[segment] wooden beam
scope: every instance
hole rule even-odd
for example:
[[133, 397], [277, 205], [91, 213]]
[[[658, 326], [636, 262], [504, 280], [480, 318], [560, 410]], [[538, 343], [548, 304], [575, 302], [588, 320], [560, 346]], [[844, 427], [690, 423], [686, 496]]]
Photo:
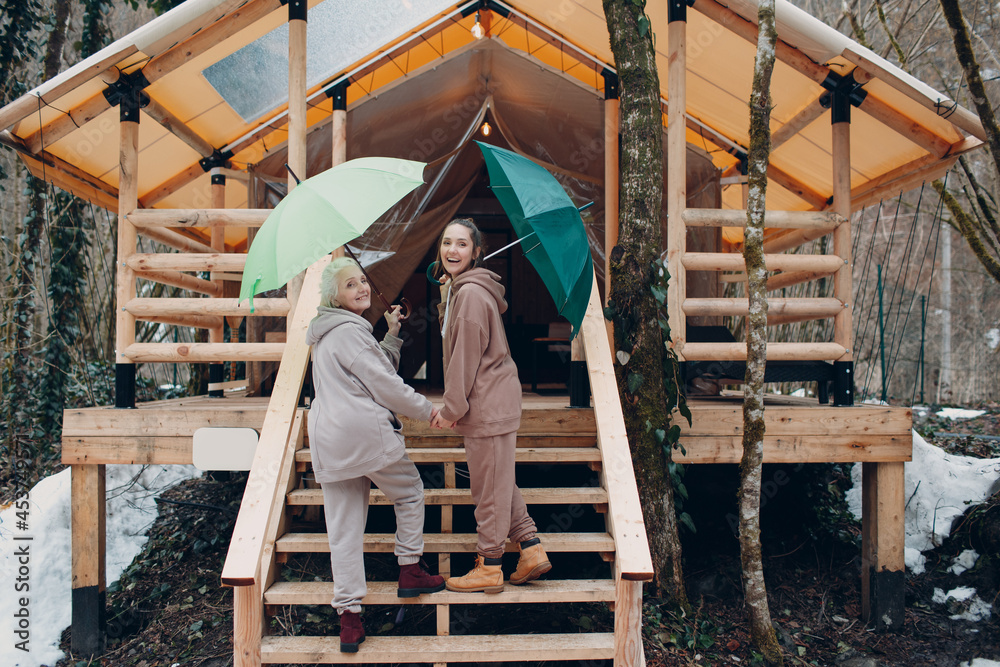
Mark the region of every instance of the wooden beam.
[[792, 286], [826, 277], [835, 273], [836, 269], [832, 270], [814, 271], [792, 271], [779, 273], [769, 277], [767, 283], [767, 291], [774, 291]]
[[950, 142], [934, 133], [918, 123], [901, 116], [898, 110], [891, 107], [872, 93], [868, 93], [858, 109], [927, 151], [937, 158], [941, 158], [948, 154], [951, 146]]
[[221, 326], [224, 320], [222, 317], [216, 317], [193, 315], [144, 315], [140, 316], [136, 316], [136, 320], [169, 325], [211, 330], [216, 329]]
[[[112, 107], [103, 93], [98, 93], [87, 100], [67, 110], [65, 114], [57, 117], [23, 139], [30, 152], [36, 154], [92, 121]], [[93, 149], [93, 139], [89, 136], [84, 136], [76, 145], [71, 148], [74, 156], [86, 155], [88, 151]], [[90, 128], [101, 138], [113, 131], [113, 125], [109, 127]]]
[[[191, 314], [217, 317], [234, 316], [251, 316], [248, 300], [240, 304], [238, 298], [217, 298], [213, 299], [193, 298], [135, 298], [125, 305], [126, 310], [139, 317], [162, 315], [178, 316]], [[256, 298], [254, 302], [254, 316], [270, 316], [283, 317], [287, 315], [289, 308], [289, 302], [283, 298]]]
[[[801, 271], [812, 270], [830, 272], [838, 270], [843, 264], [843, 259], [833, 255], [783, 254], [769, 254], [764, 256], [768, 271]], [[690, 271], [745, 271], [745, 262], [742, 254], [734, 253], [686, 253], [682, 264]]]
[[[844, 310], [844, 303], [835, 298], [768, 298], [768, 316], [790, 315], [814, 319], [833, 317]], [[749, 308], [748, 300], [744, 298], [686, 298], [681, 306], [686, 316], [747, 316]]]
[[206, 174], [205, 170], [200, 163], [196, 161], [183, 170], [153, 189], [145, 193], [138, 201], [143, 209], [151, 209], [157, 203]]
[[143, 108], [144, 112], [170, 133], [179, 139], [203, 158], [211, 157], [216, 151], [211, 144], [189, 128], [187, 124], [172, 113], [155, 100], [151, 98], [147, 105]]
[[[782, 343], [768, 342], [767, 347], [768, 359], [778, 361], [807, 360], [838, 360], [847, 352], [844, 347], [836, 343]], [[733, 343], [691, 343], [686, 358], [693, 360], [732, 360], [737, 361], [746, 359], [746, 343], [741, 342]]]
[[214, 249], [209, 245], [198, 240], [192, 238], [186, 233], [177, 232], [170, 229], [158, 228], [147, 228], [141, 233], [145, 237], [157, 241], [177, 250], [181, 252], [194, 253], [204, 253], [208, 254], [213, 253]]
[[901, 193], [918, 188], [923, 184], [941, 177], [953, 166], [958, 159], [958, 155], [942, 160], [936, 160], [931, 156], [926, 156], [886, 173], [882, 176], [852, 190], [852, 203], [855, 209], [876, 203], [886, 198], [892, 198]]
[[771, 150], [775, 151], [784, 143], [796, 135], [813, 122], [822, 116], [827, 110], [821, 102], [824, 95], [820, 95], [794, 115], [771, 135]]
[[125, 348], [119, 355], [126, 361], [120, 363], [147, 363], [151, 362], [172, 363], [218, 362], [227, 361], [280, 361], [286, 344], [282, 343], [133, 343]]
[[225, 227], [260, 227], [273, 209], [237, 209], [213, 208], [211, 209], [136, 209], [125, 216], [138, 228], [143, 229], [155, 227], [191, 227], [200, 228]]
[[[828, 233], [832, 231], [845, 220], [841, 215], [827, 211], [789, 211], [767, 210], [764, 224], [769, 228], [785, 228], [819, 230]], [[746, 227], [746, 211], [742, 209], [699, 209], [691, 208], [683, 211], [683, 220], [687, 226], [696, 227], [722, 226], [727, 227]]]
[[25, 153], [21, 153], [21, 158], [34, 176], [73, 194], [81, 199], [97, 205], [110, 211], [115, 211], [118, 203], [117, 194], [108, 194], [106, 184], [99, 185], [90, 178], [81, 178], [75, 175], [72, 169], [50, 168], [49, 161], [53, 157], [45, 153], [45, 162], [40, 162]]
[[[766, 433], [764, 437], [764, 463], [824, 463], [837, 462], [908, 461], [912, 458], [912, 436], [909, 432], [895, 435], [824, 435], [821, 440], [815, 435], [782, 435]], [[696, 437], [682, 433], [681, 440], [685, 447], [686, 453], [674, 452], [674, 458], [679, 464], [739, 464], [742, 456], [742, 435]], [[828, 411], [836, 408], [826, 407]]]
[[218, 253], [207, 252], [203, 253], [137, 253], [127, 261], [127, 266], [137, 272], [165, 270], [188, 271], [205, 271], [242, 272], [245, 266], [246, 254]]
[[56, 78], [62, 80], [39, 96], [36, 90], [29, 91], [7, 105], [0, 110], [0, 128], [9, 129], [28, 116], [38, 112], [39, 104], [47, 106], [54, 103], [61, 97], [138, 51], [134, 44], [124, 44], [114, 43], [90, 57], [94, 61], [67, 77], [65, 73]]
[[954, 125], [984, 142], [988, 141], [986, 133], [978, 116], [949, 99], [944, 97], [938, 100], [931, 99], [895, 74], [887, 70], [868, 56], [857, 52], [849, 47], [842, 52], [843, 57], [876, 78], [915, 101], [924, 107], [945, 118]]
[[793, 176], [771, 163], [768, 167], [767, 172], [768, 178], [789, 191], [807, 203], [815, 210], [821, 210], [825, 208], [829, 200], [829, 197], [815, 190], [799, 179]]
[[607, 522], [617, 548], [616, 567], [623, 578], [636, 581], [652, 579], [653, 571], [641, 506], [635, 478], [611, 351], [604, 322], [603, 310], [595, 273], [589, 304], [583, 320], [582, 330], [597, 427], [604, 485], [608, 492], [608, 505]]
[[173, 286], [190, 291], [214, 297], [222, 297], [222, 290], [216, 283], [191, 275], [177, 271], [142, 271], [136, 270], [137, 278]]

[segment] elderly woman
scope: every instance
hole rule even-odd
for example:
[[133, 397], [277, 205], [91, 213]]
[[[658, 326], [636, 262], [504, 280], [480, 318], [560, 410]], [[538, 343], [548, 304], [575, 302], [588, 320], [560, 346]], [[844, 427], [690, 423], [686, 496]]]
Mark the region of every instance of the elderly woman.
[[307, 331], [307, 342], [312, 345], [313, 365], [312, 375], [316, 393], [307, 418], [314, 475], [322, 489], [334, 584], [333, 606], [341, 617], [340, 651], [356, 652], [365, 635], [360, 616], [362, 598], [366, 595], [363, 543], [371, 483], [375, 483], [394, 505], [397, 527], [394, 552], [401, 568], [397, 595], [405, 598], [443, 590], [443, 577], [428, 574], [422, 562], [424, 515], [423, 485], [413, 462], [407, 457], [398, 414], [429, 421], [437, 415], [430, 402], [403, 382], [397, 372], [402, 341], [397, 335], [400, 328], [398, 305], [384, 315], [390, 328], [380, 345], [373, 336], [373, 326], [361, 314], [371, 306], [371, 291], [361, 267], [351, 258], [337, 258], [324, 271], [321, 284], [321, 304]]

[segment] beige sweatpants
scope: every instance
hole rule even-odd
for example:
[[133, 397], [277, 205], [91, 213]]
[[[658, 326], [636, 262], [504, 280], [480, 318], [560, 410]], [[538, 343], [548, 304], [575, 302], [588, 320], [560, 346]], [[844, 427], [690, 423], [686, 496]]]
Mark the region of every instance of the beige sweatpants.
[[367, 592], [363, 548], [371, 485], [375, 484], [394, 505], [397, 526], [394, 552], [400, 565], [417, 564], [423, 552], [424, 508], [424, 486], [414, 465], [405, 454], [400, 460], [368, 476], [321, 484], [324, 500], [324, 510], [330, 548], [335, 597], [330, 602], [340, 615], [345, 610], [360, 612], [362, 600]]
[[516, 431], [504, 435], [481, 437], [464, 437], [464, 444], [467, 454], [472, 499], [475, 504], [475, 515], [478, 535], [477, 552], [484, 557], [496, 558], [503, 555], [506, 538], [510, 538], [512, 542], [519, 542], [534, 538], [536, 531], [535, 523], [529, 515], [521, 494], [515, 483], [515, 465]]

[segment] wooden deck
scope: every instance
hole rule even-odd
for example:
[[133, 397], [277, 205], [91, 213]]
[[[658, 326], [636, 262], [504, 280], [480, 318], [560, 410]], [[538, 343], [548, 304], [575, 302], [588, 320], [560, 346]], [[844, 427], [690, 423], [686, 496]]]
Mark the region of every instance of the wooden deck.
[[[134, 411], [104, 407], [65, 411], [61, 458], [64, 464], [128, 464], [135, 463], [190, 464], [192, 460], [192, 436], [197, 429], [207, 427], [247, 427], [261, 430], [269, 399], [238, 397], [214, 398], [204, 396], [138, 404]], [[828, 406], [811, 399], [769, 395], [765, 399], [765, 463], [874, 462], [903, 462], [912, 460], [912, 410], [883, 405]], [[521, 431], [520, 446], [541, 450], [550, 446], [564, 451], [530, 455], [553, 462], [588, 460], [585, 449], [595, 446], [596, 428], [593, 411], [567, 407], [568, 397], [524, 393]], [[686, 454], [676, 456], [683, 463], [738, 463], [742, 453], [742, 400], [740, 396], [698, 397], [688, 402], [693, 416], [691, 428], [681, 421]], [[404, 419], [408, 447], [414, 450], [452, 446], [460, 449], [461, 437], [441, 438], [441, 432]], [[428, 392], [428, 398], [440, 404], [440, 393]]]

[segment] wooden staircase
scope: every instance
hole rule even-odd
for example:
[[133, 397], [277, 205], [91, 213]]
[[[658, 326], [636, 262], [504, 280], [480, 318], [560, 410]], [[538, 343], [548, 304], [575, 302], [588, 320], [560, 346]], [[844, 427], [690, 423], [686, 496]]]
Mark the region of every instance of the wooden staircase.
[[[507, 584], [502, 594], [463, 594], [446, 591], [403, 600], [396, 596], [393, 524], [370, 519], [365, 542], [370, 583], [363, 606], [434, 606], [434, 627], [416, 635], [385, 635], [368, 626], [369, 637], [356, 654], [340, 653], [337, 624], [332, 623], [324, 637], [272, 632], [268, 617], [298, 606], [328, 606], [333, 594], [320, 489], [310, 487], [311, 458], [304, 410], [294, 405], [301, 383], [302, 318], [295, 312], [223, 573], [223, 582], [234, 586], [234, 656], [236, 666], [270, 664], [509, 662], [553, 660], [614, 660], [616, 665], [644, 665], [641, 637], [642, 582], [653, 575], [602, 312], [596, 287], [582, 331], [596, 409], [566, 408], [566, 399], [526, 396], [516, 456], [520, 486], [554, 567], [542, 580], [518, 587]], [[470, 491], [458, 482], [466, 454], [454, 432], [429, 429], [428, 425], [404, 421], [408, 454], [424, 477], [426, 510], [425, 557], [445, 576], [451, 572], [453, 553], [464, 561], [455, 570], [462, 575], [471, 564], [476, 538]], [[488, 606], [475, 617], [504, 619], [509, 605], [547, 605], [543, 612], [570, 629], [569, 613], [581, 603], [604, 603], [614, 611], [614, 626], [603, 631], [539, 633], [535, 627], [518, 628], [516, 633], [492, 634], [490, 622], [476, 626], [463, 621], [470, 606]], [[320, 555], [313, 581], [297, 581], [283, 575], [283, 569], [310, 555]], [[370, 503], [376, 508], [389, 504], [380, 491], [373, 490]], [[384, 559], [386, 567], [372, 568], [372, 560]], [[309, 300], [304, 286], [298, 308]], [[311, 268], [304, 279], [307, 286], [315, 277]], [[558, 486], [559, 480], [571, 481], [574, 486]], [[523, 484], [521, 477], [542, 481]], [[504, 565], [508, 575], [514, 559]]]

